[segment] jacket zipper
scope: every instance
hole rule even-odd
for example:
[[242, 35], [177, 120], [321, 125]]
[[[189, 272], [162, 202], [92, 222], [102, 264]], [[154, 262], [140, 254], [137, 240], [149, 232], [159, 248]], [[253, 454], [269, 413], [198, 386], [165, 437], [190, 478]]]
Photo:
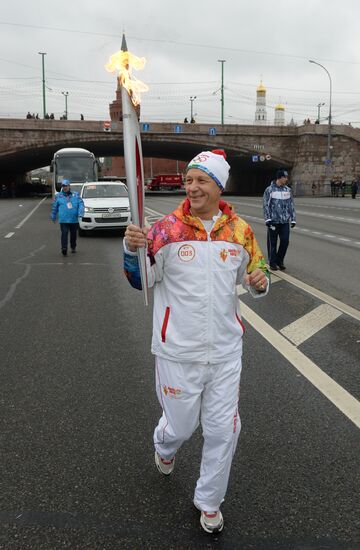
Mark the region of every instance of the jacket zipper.
[[169, 318], [170, 312], [170, 308], [171, 307], [167, 306], [165, 312], [164, 318], [162, 326], [161, 333], [162, 342], [165, 342], [166, 340], [166, 332]]
[[209, 304], [208, 327], [207, 333], [208, 335], [208, 363], [211, 363], [211, 356], [210, 347], [212, 340], [212, 333], [213, 307], [213, 292], [212, 277], [213, 279], [211, 262], [212, 256], [212, 251], [210, 231], [207, 233], [208, 249], [208, 278], [209, 276], [208, 285], [208, 293], [209, 299], [208, 304]]

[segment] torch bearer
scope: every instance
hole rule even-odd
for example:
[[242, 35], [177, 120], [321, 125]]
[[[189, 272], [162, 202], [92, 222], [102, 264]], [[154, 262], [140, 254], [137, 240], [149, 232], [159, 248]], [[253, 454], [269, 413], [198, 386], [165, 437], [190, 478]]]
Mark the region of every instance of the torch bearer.
[[[124, 156], [125, 162], [126, 177], [128, 189], [132, 221], [135, 224], [143, 228], [145, 223], [144, 206], [144, 182], [143, 161], [139, 123], [135, 108], [140, 102], [139, 93], [148, 89], [146, 85], [135, 79], [130, 78], [129, 67], [143, 68], [145, 62], [144, 58], [141, 59], [134, 56], [128, 52], [125, 37], [123, 34], [121, 51], [111, 57], [105, 69], [112, 71], [117, 68], [120, 71], [119, 82], [121, 89], [123, 128]], [[146, 247], [138, 248], [138, 256], [143, 296], [145, 305], [148, 306], [148, 290], [146, 264], [146, 258], [147, 254]]]

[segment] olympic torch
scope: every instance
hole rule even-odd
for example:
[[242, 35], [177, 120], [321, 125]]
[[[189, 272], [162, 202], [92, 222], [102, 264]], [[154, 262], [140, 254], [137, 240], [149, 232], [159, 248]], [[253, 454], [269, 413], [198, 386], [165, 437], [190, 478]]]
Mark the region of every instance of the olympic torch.
[[[140, 102], [140, 93], [148, 90], [147, 86], [139, 80], [132, 78], [130, 72], [132, 68], [143, 68], [145, 62], [145, 58], [139, 58], [128, 52], [125, 37], [123, 34], [121, 50], [111, 56], [105, 68], [112, 73], [115, 69], [119, 69], [119, 82], [121, 89], [122, 108], [124, 153], [126, 176], [130, 205], [132, 222], [137, 225], [143, 228], [145, 223], [144, 204], [144, 183], [143, 160], [139, 122], [135, 108]], [[138, 256], [144, 302], [147, 307], [148, 304], [148, 289], [146, 265], [146, 258], [147, 254], [146, 247], [138, 248]]]

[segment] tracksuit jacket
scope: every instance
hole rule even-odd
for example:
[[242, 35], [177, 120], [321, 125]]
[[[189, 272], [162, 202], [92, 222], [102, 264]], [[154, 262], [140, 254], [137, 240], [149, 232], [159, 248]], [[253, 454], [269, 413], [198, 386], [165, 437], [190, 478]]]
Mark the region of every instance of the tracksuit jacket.
[[[184, 362], [218, 363], [238, 357], [242, 349], [242, 338], [244, 331], [236, 289], [236, 284], [240, 282], [255, 297], [264, 296], [267, 292], [261, 293], [243, 283], [244, 276], [259, 267], [269, 277], [265, 260], [250, 226], [235, 214], [229, 204], [220, 200], [221, 214], [208, 234], [200, 219], [191, 216], [190, 203], [187, 198], [174, 212], [155, 223], [148, 234], [148, 254], [147, 259], [148, 287], [154, 286], [154, 299], [152, 353], [169, 360]], [[124, 270], [132, 286], [141, 289], [137, 254], [124, 252]]]
[[[78, 223], [78, 218], [83, 216], [84, 212], [84, 204], [82, 199], [78, 193], [73, 193], [71, 192], [66, 194], [61, 190], [56, 196], [52, 205], [51, 219], [55, 222], [58, 213], [59, 223]], [[71, 208], [68, 207], [69, 202], [71, 204]]]
[[296, 216], [291, 187], [284, 185], [286, 186], [280, 187], [273, 180], [270, 185], [265, 190], [263, 197], [263, 206], [265, 223], [270, 221], [275, 224], [296, 223]]

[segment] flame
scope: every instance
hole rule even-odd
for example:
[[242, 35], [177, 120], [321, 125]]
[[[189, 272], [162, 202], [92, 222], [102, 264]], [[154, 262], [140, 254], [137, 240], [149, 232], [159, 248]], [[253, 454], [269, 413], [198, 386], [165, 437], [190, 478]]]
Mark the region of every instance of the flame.
[[140, 104], [140, 94], [149, 90], [146, 84], [132, 76], [132, 69], [141, 70], [144, 68], [146, 61], [144, 57], [140, 58], [127, 51], [120, 50], [110, 56], [108, 63], [105, 65], [105, 69], [110, 72], [118, 71], [121, 85], [127, 90], [135, 107]]

